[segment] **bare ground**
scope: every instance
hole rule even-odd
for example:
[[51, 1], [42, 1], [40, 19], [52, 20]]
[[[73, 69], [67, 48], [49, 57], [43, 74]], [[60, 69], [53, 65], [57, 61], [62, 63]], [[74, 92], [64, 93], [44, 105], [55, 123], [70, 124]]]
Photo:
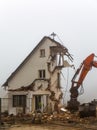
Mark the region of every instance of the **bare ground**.
[[97, 130], [97, 122], [87, 123], [88, 122], [82, 123], [73, 122], [69, 123], [59, 122], [56, 121], [54, 122], [42, 124], [18, 124], [2, 126], [1, 125], [0, 130], [69, 130], [67, 129], [72, 130]]

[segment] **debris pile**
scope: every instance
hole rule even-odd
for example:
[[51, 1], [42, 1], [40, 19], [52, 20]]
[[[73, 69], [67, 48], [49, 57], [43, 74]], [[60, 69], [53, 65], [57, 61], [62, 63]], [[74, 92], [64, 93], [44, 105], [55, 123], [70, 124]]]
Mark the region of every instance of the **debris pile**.
[[27, 114], [17, 114], [16, 116], [11, 114], [12, 115], [4, 116], [2, 114], [2, 122], [5, 124], [12, 124], [10, 125], [17, 124], [29, 124], [36, 123], [34, 124], [41, 123], [52, 123], [59, 122], [64, 124], [67, 123], [74, 123], [78, 124], [79, 122], [80, 124], [87, 123], [85, 124], [93, 123], [97, 122], [97, 118], [95, 117], [90, 117], [80, 118], [79, 114], [78, 112], [70, 113], [71, 112], [63, 108], [61, 108], [60, 111], [60, 113], [58, 113], [55, 111], [51, 114], [38, 112], [34, 112]]

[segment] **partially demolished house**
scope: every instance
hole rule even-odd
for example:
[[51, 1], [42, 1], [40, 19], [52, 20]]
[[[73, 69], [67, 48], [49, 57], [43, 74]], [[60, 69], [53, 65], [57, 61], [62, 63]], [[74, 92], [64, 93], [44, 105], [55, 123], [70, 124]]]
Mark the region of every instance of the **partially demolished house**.
[[17, 114], [20, 112], [27, 113], [40, 109], [42, 111], [46, 111], [49, 107], [49, 105], [52, 110], [54, 109], [54, 105], [56, 101], [60, 101], [62, 97], [62, 93], [60, 83], [60, 72], [63, 67], [65, 67], [64, 64], [65, 61], [64, 56], [68, 57], [72, 62], [72, 58], [67, 48], [62, 45], [58, 42], [51, 38], [45, 36], [33, 50], [27, 57], [20, 65], [11, 75], [6, 81], [3, 85], [8, 91], [8, 113], [16, 115]]

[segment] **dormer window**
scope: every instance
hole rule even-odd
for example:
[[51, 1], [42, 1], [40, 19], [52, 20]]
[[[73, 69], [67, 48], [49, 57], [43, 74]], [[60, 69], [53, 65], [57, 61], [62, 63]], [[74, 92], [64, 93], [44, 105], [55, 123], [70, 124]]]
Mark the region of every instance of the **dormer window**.
[[40, 57], [45, 57], [45, 49], [41, 49], [40, 52]]

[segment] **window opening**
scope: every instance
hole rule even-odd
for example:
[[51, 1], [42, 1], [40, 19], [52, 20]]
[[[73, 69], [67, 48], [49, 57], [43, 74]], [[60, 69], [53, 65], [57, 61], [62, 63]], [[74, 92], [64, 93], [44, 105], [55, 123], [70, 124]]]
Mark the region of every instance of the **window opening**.
[[25, 107], [26, 105], [26, 95], [13, 95], [13, 107]]
[[39, 70], [39, 78], [40, 78], [44, 79], [46, 75], [45, 74], [45, 70]]
[[40, 52], [40, 57], [45, 57], [45, 49], [41, 49]]

